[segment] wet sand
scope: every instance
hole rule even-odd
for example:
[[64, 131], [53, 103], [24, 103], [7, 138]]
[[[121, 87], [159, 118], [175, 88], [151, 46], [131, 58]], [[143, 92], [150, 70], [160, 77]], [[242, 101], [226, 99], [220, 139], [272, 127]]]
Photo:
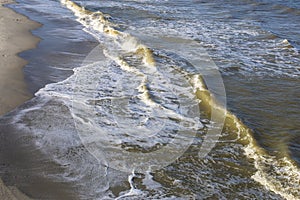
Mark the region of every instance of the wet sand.
[[[3, 6], [5, 4], [14, 2], [11, 0], [0, 0], [0, 115], [7, 113], [31, 98], [33, 96], [28, 91], [25, 83], [22, 68], [27, 62], [23, 59], [17, 56], [18, 53], [28, 49], [35, 48], [40, 39], [32, 35], [30, 31], [39, 27], [40, 24], [32, 21], [22, 15], [18, 14], [10, 9]], [[0, 178], [0, 200], [18, 200], [20, 199], [25, 200], [30, 199], [13, 186], [5, 186]]]
[[31, 30], [38, 28], [41, 24], [32, 21], [22, 15], [16, 13], [10, 9], [2, 6], [4, 4], [13, 2], [10, 0], [0, 0], [0, 116], [12, 110], [26, 101], [33, 96], [28, 92], [27, 87], [25, 83], [22, 68], [27, 62], [23, 59], [17, 56], [17, 54], [23, 51], [28, 49], [35, 48], [36, 44], [39, 42], [39, 38], [32, 35], [30, 31]]

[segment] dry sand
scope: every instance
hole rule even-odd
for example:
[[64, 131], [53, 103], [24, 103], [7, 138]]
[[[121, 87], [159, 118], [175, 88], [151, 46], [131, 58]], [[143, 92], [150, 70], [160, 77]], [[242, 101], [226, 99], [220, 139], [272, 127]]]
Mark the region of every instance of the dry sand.
[[3, 4], [10, 3], [13, 1], [11, 0], [0, 0], [0, 115], [12, 110], [23, 103], [27, 100], [31, 98], [32, 96], [27, 90], [26, 84], [24, 82], [23, 72], [22, 69], [26, 62], [25, 60], [17, 56], [16, 54], [28, 49], [34, 48], [39, 41], [39, 39], [31, 34], [30, 30], [35, 29], [41, 25], [30, 20], [24, 16], [16, 13], [10, 9], [3, 7]]
[[[10, 9], [2, 6], [5, 4], [14, 2], [11, 0], [0, 0], [0, 116], [12, 110], [33, 96], [27, 91], [26, 83], [25, 85], [24, 80], [22, 68], [26, 63], [26, 61], [16, 55], [19, 53], [28, 49], [34, 48], [40, 39], [32, 35], [30, 31], [40, 26], [41, 25], [30, 20], [24, 16], [16, 13]], [[24, 195], [14, 186], [5, 186], [0, 178], [0, 200], [26, 200], [30, 199]]]

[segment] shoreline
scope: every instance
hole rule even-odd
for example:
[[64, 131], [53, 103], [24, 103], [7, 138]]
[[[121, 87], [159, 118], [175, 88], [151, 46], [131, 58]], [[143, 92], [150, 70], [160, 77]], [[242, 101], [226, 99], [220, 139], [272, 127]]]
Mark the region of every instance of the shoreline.
[[12, 0], [0, 0], [0, 27], [2, 27], [0, 30], [0, 92], [0, 116], [14, 109], [33, 97], [31, 93], [29, 92], [26, 84], [24, 79], [23, 68], [27, 63], [27, 61], [19, 57], [18, 54], [23, 51], [35, 48], [40, 40], [37, 36], [32, 35], [31, 31], [42, 26], [37, 22], [35, 22], [22, 15], [17, 13], [11, 9], [3, 6], [6, 4], [10, 4], [15, 2]]
[[[35, 48], [41, 39], [31, 33], [31, 31], [41, 26], [42, 25], [27, 18], [27, 17], [17, 13], [11, 9], [3, 6], [7, 4], [16, 3], [12, 0], [0, 0], [0, 28], [0, 52], [0, 116], [1, 116], [11, 111], [33, 97], [29, 92], [24, 79], [23, 68], [28, 62], [17, 55], [23, 51]], [[0, 200], [28, 200], [30, 199], [21, 192], [14, 186], [5, 186], [0, 177]]]

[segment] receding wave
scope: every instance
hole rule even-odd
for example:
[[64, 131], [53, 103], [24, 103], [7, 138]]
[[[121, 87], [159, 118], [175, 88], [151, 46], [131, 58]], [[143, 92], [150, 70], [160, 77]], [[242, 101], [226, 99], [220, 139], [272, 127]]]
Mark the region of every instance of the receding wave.
[[[139, 42], [139, 40], [128, 33], [122, 32], [117, 25], [109, 21], [110, 16], [99, 11], [95, 12], [90, 11], [70, 0], [62, 0], [61, 2], [77, 16], [77, 20], [85, 26], [88, 31], [90, 30], [98, 32], [106, 36], [111, 39], [112, 47], [105, 48], [104, 55], [108, 58], [112, 60], [118, 65], [127, 73], [134, 74], [139, 83], [133, 82], [132, 86], [138, 88], [137, 95], [147, 106], [154, 108], [158, 108], [169, 114], [172, 118], [170, 125], [175, 121], [182, 120], [186, 120], [191, 125], [195, 125], [197, 122], [190, 118], [188, 119], [177, 115], [176, 108], [172, 107], [172, 95], [166, 93], [167, 103], [163, 105], [159, 101], [155, 99], [155, 95], [153, 92], [153, 85], [151, 93], [151, 85], [156, 81], [163, 85], [164, 81], [159, 78], [157, 66], [157, 55], [154, 50]], [[233, 114], [226, 110], [220, 108], [219, 112], [226, 115], [225, 123], [225, 127], [229, 127], [231, 134], [236, 135], [236, 142], [240, 143], [244, 145], [244, 153], [256, 168], [256, 172], [252, 176], [253, 179], [270, 190], [287, 199], [296, 199], [300, 197], [299, 185], [300, 175], [300, 171], [294, 161], [289, 156], [287, 152], [284, 157], [271, 156], [262, 148], [258, 145], [253, 136], [251, 130], [247, 127]], [[202, 77], [198, 74], [192, 74], [184, 73], [180, 75], [191, 81], [187, 82], [192, 86], [192, 90], [182, 94], [191, 98], [191, 94], [197, 97], [200, 102], [200, 106], [209, 116], [210, 112], [210, 107], [217, 107], [218, 105], [213, 96], [208, 90]], [[52, 91], [51, 95], [58, 94], [48, 87], [40, 91], [38, 95]], [[158, 78], [156, 79], [151, 78], [151, 74], [156, 74]], [[283, 44], [288, 45], [288, 41], [284, 39]], [[162, 114], [157, 110], [157, 115]], [[134, 65], [135, 61], [140, 64]], [[110, 138], [111, 141], [116, 138]], [[157, 123], [154, 120], [153, 124]], [[203, 126], [201, 124], [198, 128]]]

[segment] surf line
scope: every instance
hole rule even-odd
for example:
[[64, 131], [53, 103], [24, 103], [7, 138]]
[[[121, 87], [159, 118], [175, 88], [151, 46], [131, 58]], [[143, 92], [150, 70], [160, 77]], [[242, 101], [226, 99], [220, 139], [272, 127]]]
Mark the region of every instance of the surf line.
[[124, 48], [126, 42], [130, 40], [135, 41], [137, 40], [128, 33], [125, 33], [116, 29], [118, 26], [112, 23], [108, 20], [109, 16], [110, 15], [106, 15], [99, 11], [94, 12], [87, 10], [83, 7], [80, 6], [76, 3], [70, 0], [61, 0], [61, 3], [73, 12], [78, 18], [77, 20], [83, 25], [88, 28], [91, 28], [104, 34], [111, 37], [118, 39], [119, 41], [115, 40], [119, 45], [129, 52], [133, 52], [138, 55], [142, 56], [144, 64], [150, 66], [155, 66], [155, 61], [153, 57], [152, 50], [144, 45], [139, 43], [135, 43], [132, 47], [128, 49]]
[[[226, 113], [225, 126], [230, 127], [231, 133], [235, 133], [238, 142], [244, 145], [244, 151], [247, 158], [252, 159], [257, 172], [251, 177], [256, 181], [275, 193], [287, 199], [292, 200], [296, 199], [300, 196], [300, 192], [296, 186], [299, 185], [300, 175], [300, 171], [294, 161], [287, 156], [280, 158], [268, 155], [268, 154], [263, 148], [258, 145], [253, 136], [252, 131], [239, 120], [235, 115], [224, 109], [218, 107], [219, 113]], [[121, 48], [129, 53], [134, 53], [142, 57], [142, 60], [145, 65], [150, 67], [154, 67], [156, 63], [154, 58], [153, 51], [148, 47], [138, 42], [136, 38], [127, 33], [118, 30], [118, 25], [109, 21], [110, 16], [99, 11], [94, 12], [87, 10], [71, 0], [61, 0], [61, 3], [74, 13], [80, 23], [86, 27], [102, 33], [114, 39], [114, 42]], [[201, 106], [209, 113], [212, 106], [217, 107], [219, 106], [207, 88], [203, 79], [198, 75], [192, 78], [197, 81], [190, 82], [195, 91], [196, 96], [200, 99]], [[130, 41], [131, 45], [124, 45]], [[276, 178], [280, 176], [280, 180]], [[124, 65], [129, 65], [125, 63]]]

